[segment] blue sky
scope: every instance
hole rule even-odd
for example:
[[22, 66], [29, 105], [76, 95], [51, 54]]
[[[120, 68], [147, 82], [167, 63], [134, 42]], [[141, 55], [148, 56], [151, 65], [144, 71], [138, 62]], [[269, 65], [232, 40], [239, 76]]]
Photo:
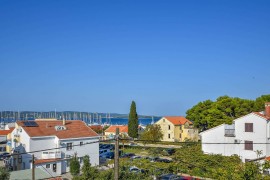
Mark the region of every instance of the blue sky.
[[175, 1], [149, 1], [145, 0], [131, 1], [70, 1], [66, 0], [26, 1], [15, 1], [1, 0], [0, 8], [0, 110], [34, 110], [38, 111], [57, 110], [71, 110], [97, 112], [107, 112], [128, 113], [131, 101], [135, 100], [137, 104], [137, 110], [139, 114], [157, 115], [185, 115], [186, 110], [201, 101], [208, 99], [213, 100], [222, 95], [252, 99], [265, 94], [269, 94], [270, 86], [269, 76], [270, 58], [270, 1]]

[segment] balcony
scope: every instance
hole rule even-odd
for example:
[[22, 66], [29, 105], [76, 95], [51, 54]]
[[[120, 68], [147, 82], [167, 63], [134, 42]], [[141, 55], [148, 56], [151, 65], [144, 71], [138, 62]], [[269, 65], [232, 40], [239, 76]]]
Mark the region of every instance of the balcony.
[[235, 137], [235, 129], [225, 129], [225, 135], [223, 136], [228, 137]]
[[40, 158], [45, 159], [52, 159], [61, 158], [61, 152], [59, 151], [55, 151], [57, 152], [42, 152], [42, 157]]

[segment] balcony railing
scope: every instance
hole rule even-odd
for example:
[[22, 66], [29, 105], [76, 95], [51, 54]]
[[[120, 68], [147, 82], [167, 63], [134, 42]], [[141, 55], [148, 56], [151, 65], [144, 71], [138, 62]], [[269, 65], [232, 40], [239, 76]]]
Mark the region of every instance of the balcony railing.
[[225, 129], [225, 136], [228, 137], [235, 137], [235, 129]]
[[42, 152], [42, 159], [50, 159], [61, 158], [61, 152], [59, 151], [55, 151], [57, 152]]

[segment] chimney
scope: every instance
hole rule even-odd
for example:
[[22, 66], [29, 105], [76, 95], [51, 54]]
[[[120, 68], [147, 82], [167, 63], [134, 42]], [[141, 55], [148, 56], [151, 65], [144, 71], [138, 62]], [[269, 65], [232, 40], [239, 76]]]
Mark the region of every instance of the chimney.
[[65, 118], [63, 118], [63, 126], [65, 126], [66, 122]]
[[270, 102], [266, 102], [265, 105], [265, 115], [269, 117], [270, 117]]

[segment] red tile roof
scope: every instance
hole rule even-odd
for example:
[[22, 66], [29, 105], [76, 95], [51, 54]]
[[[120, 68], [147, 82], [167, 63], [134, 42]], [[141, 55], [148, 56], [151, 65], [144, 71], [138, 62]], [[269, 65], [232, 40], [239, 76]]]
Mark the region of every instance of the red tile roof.
[[62, 159], [58, 158], [54, 159], [56, 158], [52, 159], [39, 159], [35, 160], [34, 164], [42, 164], [47, 163], [56, 162]]
[[76, 138], [87, 137], [92, 137], [97, 136], [99, 135], [95, 132], [82, 121], [78, 120], [66, 120], [66, 125], [65, 123], [66, 130], [62, 130], [58, 131], [55, 128], [55, 126], [63, 126], [63, 122], [61, 120], [49, 121], [44, 121], [38, 120], [40, 121], [35, 121], [38, 125], [38, 127], [27, 127], [24, 125], [24, 121], [17, 121], [16, 123], [23, 128], [30, 137], [49, 136], [56, 136], [60, 139]]
[[119, 133], [128, 133], [128, 126], [120, 125], [111, 125], [107, 130], [106, 128], [105, 132], [111, 132], [115, 133], [116, 132], [116, 128], [119, 128]]
[[8, 130], [0, 130], [0, 136], [6, 136], [14, 130], [16, 128], [11, 128]]
[[175, 125], [182, 125], [186, 123], [187, 121], [189, 124], [193, 124], [193, 123], [184, 117], [180, 116], [167, 116], [163, 117], [165, 118], [169, 121]]
[[255, 114], [264, 118], [268, 120], [270, 120], [270, 117], [266, 116], [263, 114], [259, 112], [252, 112]]
[[95, 131], [99, 131], [103, 129], [104, 128], [100, 125], [90, 125], [92, 126], [88, 126]]

